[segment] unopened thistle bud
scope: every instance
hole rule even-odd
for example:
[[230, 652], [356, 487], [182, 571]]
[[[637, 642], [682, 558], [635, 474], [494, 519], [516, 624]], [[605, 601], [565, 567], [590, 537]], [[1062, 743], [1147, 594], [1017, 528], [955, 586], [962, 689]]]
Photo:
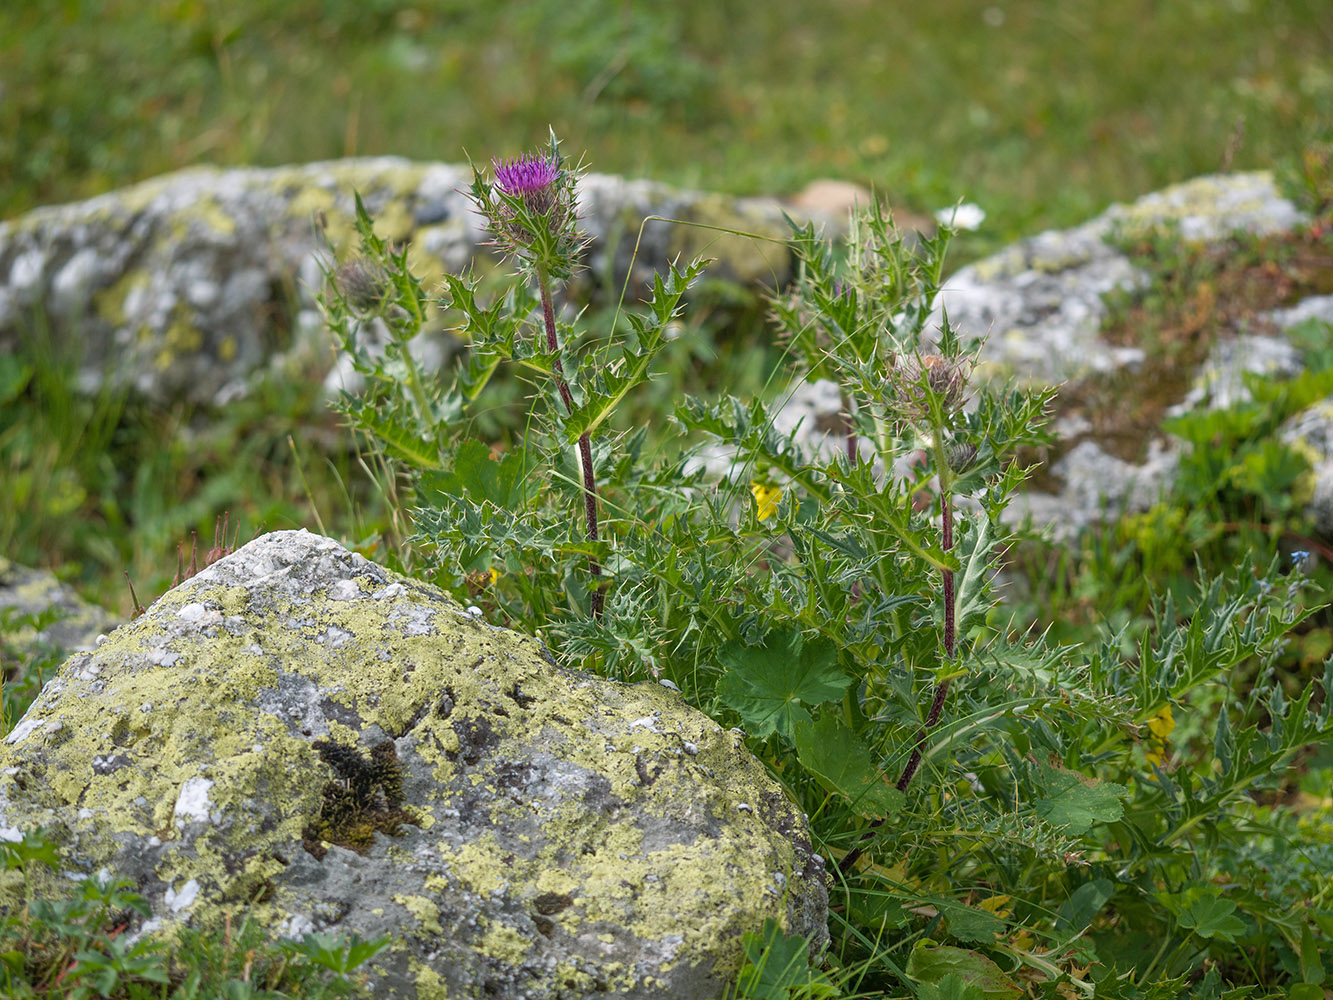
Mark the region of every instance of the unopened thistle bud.
[[970, 370], [968, 361], [936, 355], [928, 355], [919, 358], [899, 357], [891, 370], [889, 389], [889, 401], [891, 406], [910, 418], [923, 419], [931, 413], [931, 397], [937, 400], [941, 411], [948, 412], [956, 409], [963, 403]]
[[341, 293], [355, 309], [363, 311], [374, 308], [382, 301], [388, 289], [389, 277], [384, 268], [377, 262], [365, 257], [354, 257], [338, 267], [334, 274], [334, 281]]
[[962, 473], [971, 467], [977, 459], [978, 449], [976, 445], [969, 443], [957, 443], [950, 446], [947, 451], [947, 460], [951, 470], [955, 473]]

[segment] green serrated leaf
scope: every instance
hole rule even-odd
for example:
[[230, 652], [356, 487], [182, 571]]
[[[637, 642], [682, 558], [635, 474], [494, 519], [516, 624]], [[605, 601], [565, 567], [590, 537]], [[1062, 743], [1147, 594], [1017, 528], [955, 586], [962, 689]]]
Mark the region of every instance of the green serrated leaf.
[[985, 994], [980, 988], [967, 982], [955, 973], [948, 973], [937, 983], [920, 983], [917, 995], [918, 1000], [985, 1000]]
[[815, 776], [825, 788], [847, 799], [856, 811], [867, 818], [879, 818], [895, 814], [900, 810], [905, 798], [876, 764], [870, 751], [851, 729], [834, 716], [826, 715], [812, 723], [800, 722], [794, 728], [794, 742], [800, 763]]
[[1235, 915], [1236, 905], [1233, 901], [1218, 898], [1204, 897], [1193, 904], [1180, 918], [1180, 922], [1183, 927], [1190, 927], [1203, 938], [1216, 938], [1230, 943], [1239, 935], [1244, 933], [1245, 923]]
[[950, 934], [961, 941], [980, 944], [994, 944], [997, 934], [1004, 932], [1006, 921], [990, 912], [960, 903], [950, 901], [940, 907]]
[[451, 471], [425, 474], [422, 479], [422, 497], [429, 502], [431, 491], [455, 497], [465, 496], [477, 503], [489, 501], [501, 509], [514, 510], [523, 508], [536, 488], [531, 478], [536, 459], [526, 452], [510, 453], [493, 458], [490, 447], [479, 441], [467, 440], [455, 449]]
[[61, 865], [56, 844], [46, 839], [43, 829], [24, 831], [21, 841], [11, 842], [0, 841], [0, 856], [4, 861], [5, 870], [22, 868], [33, 861], [42, 864], [55, 871]]
[[403, 421], [392, 416], [386, 417], [377, 410], [373, 403], [365, 402], [347, 408], [347, 412], [352, 416], [361, 430], [376, 439], [390, 455], [416, 469], [425, 470], [442, 468], [437, 446]]
[[1191, 883], [1178, 893], [1158, 892], [1155, 898], [1174, 914], [1180, 927], [1196, 932], [1200, 937], [1230, 942], [1245, 931], [1245, 923], [1235, 915], [1236, 905], [1233, 901], [1221, 898], [1221, 890], [1215, 885], [1204, 883]]
[[1038, 770], [1042, 796], [1036, 804], [1036, 814], [1052, 825], [1076, 836], [1085, 833], [1097, 822], [1113, 822], [1123, 817], [1123, 807], [1120, 800], [1129, 794], [1129, 790], [1123, 785], [1090, 778], [1078, 773], [1039, 763]]
[[1017, 1000], [1024, 991], [1000, 970], [995, 963], [978, 952], [955, 947], [938, 945], [928, 939], [917, 941], [907, 963], [907, 974], [919, 982], [939, 987], [945, 977], [953, 975], [979, 991], [984, 1000]]
[[738, 640], [728, 643], [718, 651], [718, 659], [726, 671], [717, 689], [722, 700], [740, 714], [751, 734], [762, 739], [776, 731], [790, 741], [796, 722], [810, 722], [808, 708], [841, 698], [851, 680], [839, 669], [837, 650], [833, 643], [823, 638], [807, 642], [799, 629], [787, 626], [768, 633], [760, 645], [748, 646]]

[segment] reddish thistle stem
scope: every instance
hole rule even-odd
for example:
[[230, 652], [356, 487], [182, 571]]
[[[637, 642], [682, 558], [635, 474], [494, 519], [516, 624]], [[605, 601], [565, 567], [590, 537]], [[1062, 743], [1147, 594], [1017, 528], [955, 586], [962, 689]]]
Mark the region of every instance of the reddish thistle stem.
[[[553, 305], [548, 278], [544, 271], [538, 270], [538, 276], [548, 350], [552, 357], [552, 364], [558, 390], [567, 413], [572, 414], [574, 409], [573, 399], [558, 356], [559, 346]], [[589, 433], [585, 433], [578, 439], [578, 444], [583, 481], [587, 538], [593, 543], [599, 539], [596, 486]], [[602, 618], [605, 593], [597, 586], [601, 573], [601, 567], [595, 556], [589, 555], [589, 570], [594, 583], [590, 590], [590, 606], [594, 618]]]
[[[897, 789], [905, 793], [920, 765], [929, 731], [939, 722], [949, 689], [949, 679], [944, 679], [937, 684], [929, 712], [922, 728], [918, 731], [910, 757], [896, 784]], [[955, 584], [953, 570], [942, 569], [944, 608], [944, 648], [946, 660], [952, 661], [956, 647]], [[839, 863], [839, 872], [845, 876], [865, 853], [865, 841], [873, 838], [877, 829], [886, 821], [881, 818], [872, 822], [869, 829], [860, 837], [861, 842], [844, 856]], [[947, 494], [941, 490], [942, 548], [946, 553], [953, 548], [952, 510]]]

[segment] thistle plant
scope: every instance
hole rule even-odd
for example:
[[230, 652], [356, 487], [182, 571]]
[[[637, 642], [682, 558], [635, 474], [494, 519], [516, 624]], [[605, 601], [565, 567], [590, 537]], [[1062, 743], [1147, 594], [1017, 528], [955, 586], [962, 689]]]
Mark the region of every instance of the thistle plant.
[[[552, 289], [552, 278], [569, 279], [576, 268], [584, 242], [576, 230], [575, 189], [579, 171], [566, 168], [553, 132], [547, 152], [528, 154], [507, 161], [493, 160], [493, 184], [474, 168], [472, 199], [489, 224], [498, 247], [519, 266], [519, 274], [534, 281], [539, 292], [546, 348], [553, 378], [566, 414], [572, 417], [576, 405], [561, 360]], [[585, 524], [589, 543], [598, 542], [598, 502], [590, 431], [584, 431], [577, 440], [582, 476]], [[602, 571], [596, 555], [588, 556], [591, 614], [601, 617], [605, 596], [598, 584]]]
[[[1197, 577], [1197, 593], [1162, 598], [1149, 629], [1098, 632], [1080, 648], [1061, 647], [1013, 626], [998, 584], [1008, 555], [1025, 537], [1005, 511], [1028, 472], [1017, 456], [1051, 440], [1042, 425], [1055, 391], [1000, 389], [978, 375], [977, 342], [935, 311], [950, 233], [908, 240], [879, 207], [859, 219], [846, 246], [834, 247], [809, 225], [792, 231], [796, 278], [769, 303], [783, 349], [775, 391], [767, 397], [702, 396], [670, 364], [670, 346], [705, 261], [670, 265], [640, 302], [599, 313], [561, 308], [558, 295], [578, 264], [574, 182], [553, 140], [548, 150], [477, 170], [471, 192], [516, 275], [446, 274], [439, 289], [424, 290], [362, 212], [360, 249], [384, 290], [377, 302], [335, 282], [325, 300], [331, 325], [369, 379], [366, 392], [340, 404], [382, 455], [411, 525], [412, 564], [492, 621], [540, 634], [555, 657], [622, 680], [664, 682], [724, 725], [737, 726], [810, 817], [812, 835], [834, 870], [833, 947], [821, 972], [783, 964], [787, 993], [763, 992], [762, 954], [738, 978], [738, 995], [798, 995], [796, 984], [936, 996], [1018, 998], [1028, 982], [1039, 995], [1138, 999], [1182, 995], [1212, 967], [1238, 946], [1254, 957], [1254, 980], [1314, 985], [1324, 933], [1318, 921], [1283, 917], [1307, 883], [1315, 908], [1333, 901], [1333, 879], [1286, 860], [1282, 882], [1246, 895], [1228, 881], [1277, 863], [1299, 824], [1277, 819], [1262, 850], [1246, 839], [1263, 822], [1253, 797], [1275, 786], [1301, 747], [1333, 744], [1333, 664], [1290, 696], [1272, 671], [1285, 636], [1316, 611], [1288, 561], [1255, 561]], [[843, 405], [834, 446], [821, 450], [811, 435], [776, 429], [786, 395], [814, 378], [833, 380]], [[406, 348], [432, 315], [456, 329], [465, 348], [451, 377], [425, 378]], [[667, 420], [635, 406], [650, 379], [672, 380]], [[360, 351], [359, 328], [374, 321], [392, 333], [386, 358]], [[772, 928], [746, 945], [800, 955], [802, 947]], [[1241, 699], [1234, 685], [1244, 675], [1260, 692]]]

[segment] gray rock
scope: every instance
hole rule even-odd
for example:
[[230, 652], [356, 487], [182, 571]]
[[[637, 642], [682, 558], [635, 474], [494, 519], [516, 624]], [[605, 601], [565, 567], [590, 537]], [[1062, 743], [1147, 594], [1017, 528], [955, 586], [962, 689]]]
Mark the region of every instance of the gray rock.
[[[80, 349], [83, 386], [93, 390], [107, 377], [153, 398], [222, 404], [244, 392], [256, 373], [326, 373], [334, 354], [315, 307], [326, 248], [315, 227], [320, 219], [339, 254], [355, 245], [353, 195], [359, 191], [384, 238], [410, 243], [413, 269], [431, 290], [445, 270], [459, 272], [476, 260], [483, 269], [496, 265], [480, 221], [463, 193], [471, 182], [471, 168], [383, 157], [264, 169], [191, 168], [80, 203], [39, 209], [0, 226], [0, 349], [11, 350], [36, 311], [44, 312], [59, 350]], [[790, 233], [778, 202], [768, 199], [739, 199], [602, 175], [587, 175], [578, 193], [584, 225], [592, 237], [585, 288], [618, 289], [632, 271], [632, 294], [669, 260], [702, 254], [719, 259], [710, 274], [744, 283], [781, 283], [791, 273], [790, 253], [779, 241]], [[756, 234], [754, 239], [696, 227], [695, 223]], [[678, 221], [643, 224], [649, 215]]]
[[1200, 368], [1183, 400], [1166, 410], [1169, 416], [1186, 413], [1203, 406], [1209, 409], [1227, 409], [1248, 401], [1253, 398], [1245, 383], [1246, 375], [1262, 375], [1280, 379], [1291, 378], [1304, 371], [1302, 352], [1284, 338], [1243, 334], [1216, 343]]
[[[1040, 234], [957, 272], [941, 294], [938, 307], [965, 336], [987, 337], [981, 353], [980, 377], [1031, 385], [1067, 383], [1139, 369], [1145, 359], [1142, 349], [1108, 344], [1099, 335], [1107, 313], [1106, 293], [1143, 286], [1147, 280], [1112, 243], [1116, 234], [1131, 235], [1165, 224], [1175, 225], [1185, 240], [1214, 241], [1239, 231], [1266, 235], [1290, 230], [1309, 220], [1279, 194], [1269, 172], [1202, 177], [1144, 197], [1127, 206], [1116, 205], [1081, 227]], [[1109, 454], [1087, 423], [1073, 419], [1062, 426], [1074, 446], [1050, 471], [1062, 481], [1055, 492], [1031, 492], [1019, 498], [1009, 513], [1018, 520], [1028, 516], [1061, 537], [1123, 509], [1143, 510], [1172, 485], [1180, 446], [1163, 434], [1148, 443], [1147, 459], [1135, 464]], [[1284, 338], [1233, 331], [1216, 342], [1183, 399], [1166, 411], [1171, 416], [1202, 406], [1227, 407], [1247, 399], [1243, 375], [1251, 371], [1281, 378], [1298, 374], [1304, 367], [1300, 351]], [[1322, 296], [1268, 317], [1280, 330], [1302, 320], [1333, 315], [1333, 307]], [[1314, 490], [1333, 499], [1333, 479]], [[1327, 451], [1313, 457], [1333, 458]]]
[[1287, 231], [1307, 219], [1278, 192], [1269, 172], [1201, 177], [1146, 196], [1127, 206], [1117, 205], [1074, 230], [1044, 232], [963, 269], [951, 277], [937, 304], [966, 335], [987, 338], [982, 357], [996, 377], [1011, 377], [1028, 384], [1054, 384], [1136, 365], [1144, 359], [1141, 349], [1109, 345], [1098, 336], [1107, 310], [1104, 295], [1141, 286], [1148, 280], [1109, 240], [1117, 233], [1131, 234], [1165, 224], [1177, 224], [1184, 239], [1214, 240], [1236, 231], [1267, 233]]
[[[554, 667], [536, 640], [490, 626], [436, 590], [382, 569], [329, 540], [303, 531], [264, 535], [175, 588], [91, 653], [71, 657], [0, 747], [0, 837], [40, 824], [52, 832], [67, 871], [43, 888], [101, 870], [131, 879], [153, 906], [153, 918], [136, 932], [168, 933], [181, 923], [218, 927], [227, 908], [242, 906], [265, 926], [294, 936], [312, 930], [392, 937], [370, 971], [376, 997], [717, 997], [742, 962], [741, 935], [772, 917], [821, 946], [827, 939], [823, 861], [811, 850], [804, 818], [741, 742], [658, 684], [629, 686]], [[22, 881], [14, 871], [0, 876], [0, 911], [21, 899]]]
[[1317, 531], [1326, 536], [1333, 536], [1333, 397], [1329, 397], [1290, 418], [1278, 431], [1279, 440], [1303, 453], [1311, 465], [1311, 476], [1308, 486], [1308, 497], [1303, 497], [1305, 503], [1304, 512], [1312, 520]]
[[1032, 490], [1019, 494], [1005, 511], [1006, 520], [1017, 525], [1030, 517], [1033, 524], [1043, 528], [1054, 541], [1065, 541], [1108, 516], [1113, 518], [1122, 512], [1141, 512], [1147, 510], [1169, 490], [1179, 463], [1179, 446], [1168, 442], [1152, 442], [1147, 460], [1140, 464], [1130, 463], [1109, 454], [1092, 440], [1083, 440], [1057, 461], [1051, 471], [1063, 483], [1058, 493]]
[[36, 645], [50, 645], [67, 652], [88, 651], [94, 648], [98, 635], [110, 631], [119, 623], [108, 612], [84, 601], [50, 572], [26, 568], [0, 556], [0, 614], [39, 615], [47, 611], [55, 611], [60, 618], [40, 631], [24, 628], [4, 637], [12, 655], [21, 656]]
[[1274, 310], [1266, 317], [1280, 329], [1285, 330], [1308, 320], [1317, 320], [1333, 325], [1333, 295], [1320, 295], [1308, 297], [1290, 308]]

